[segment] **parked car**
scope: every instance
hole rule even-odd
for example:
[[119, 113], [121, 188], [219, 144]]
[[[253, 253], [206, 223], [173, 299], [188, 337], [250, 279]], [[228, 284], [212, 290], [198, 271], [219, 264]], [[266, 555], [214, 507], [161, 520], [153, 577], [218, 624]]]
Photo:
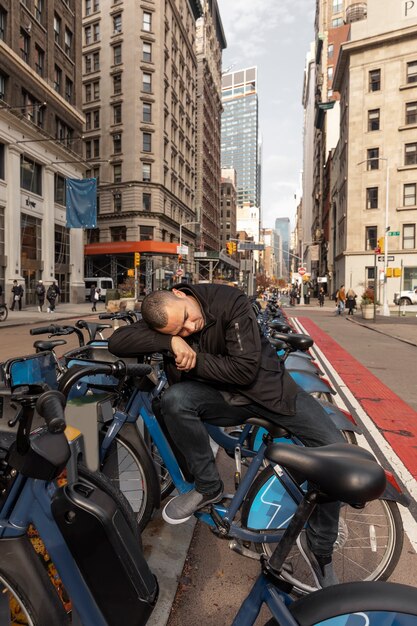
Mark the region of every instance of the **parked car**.
[[407, 305], [417, 304], [417, 288], [410, 290], [405, 290], [398, 292], [394, 294], [394, 303], [397, 305], [402, 305], [409, 306]]

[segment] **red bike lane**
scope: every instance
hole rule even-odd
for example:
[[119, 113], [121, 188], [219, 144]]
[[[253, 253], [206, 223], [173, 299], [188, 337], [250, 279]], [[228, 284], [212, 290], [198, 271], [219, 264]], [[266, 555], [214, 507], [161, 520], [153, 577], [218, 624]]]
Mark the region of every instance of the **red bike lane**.
[[413, 477], [417, 479], [417, 412], [413, 409], [355, 358], [326, 332], [308, 317], [296, 317], [306, 331], [314, 340], [316, 346], [320, 349], [357, 400]]

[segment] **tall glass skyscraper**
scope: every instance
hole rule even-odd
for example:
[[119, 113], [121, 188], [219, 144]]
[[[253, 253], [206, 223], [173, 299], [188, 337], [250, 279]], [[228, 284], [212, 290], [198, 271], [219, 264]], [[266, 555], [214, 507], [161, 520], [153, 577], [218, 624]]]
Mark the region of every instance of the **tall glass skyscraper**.
[[282, 246], [282, 256], [283, 262], [286, 267], [283, 267], [283, 273], [288, 279], [290, 264], [289, 260], [290, 240], [290, 218], [276, 218], [275, 223], [275, 229], [279, 234], [281, 238]]
[[223, 108], [221, 128], [221, 158], [222, 168], [232, 168], [236, 170], [237, 178], [237, 206], [243, 206], [244, 202], [260, 208], [260, 170], [258, 142], [258, 106], [257, 83], [257, 67], [252, 67], [245, 69], [225, 74], [222, 78], [222, 100]]

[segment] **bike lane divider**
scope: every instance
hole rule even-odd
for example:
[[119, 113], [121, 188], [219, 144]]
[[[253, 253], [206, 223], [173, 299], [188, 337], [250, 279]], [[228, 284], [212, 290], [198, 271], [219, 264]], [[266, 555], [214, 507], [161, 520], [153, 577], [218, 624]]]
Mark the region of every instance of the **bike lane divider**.
[[313, 338], [316, 344], [341, 377], [356, 399], [381, 432], [396, 454], [402, 461], [414, 479], [417, 479], [417, 412], [386, 386], [364, 366], [308, 318], [299, 318], [300, 323]]

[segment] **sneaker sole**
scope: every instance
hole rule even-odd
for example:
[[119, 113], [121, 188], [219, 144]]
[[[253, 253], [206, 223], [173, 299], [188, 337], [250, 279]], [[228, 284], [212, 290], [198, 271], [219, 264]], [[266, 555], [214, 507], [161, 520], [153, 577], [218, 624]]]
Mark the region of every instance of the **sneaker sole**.
[[313, 576], [315, 583], [320, 590], [322, 587], [319, 581], [316, 573], [314, 569], [311, 564], [310, 560], [301, 543], [301, 538], [300, 540], [301, 535], [300, 534], [297, 538], [296, 543], [300, 553], [304, 559], [310, 570]]

